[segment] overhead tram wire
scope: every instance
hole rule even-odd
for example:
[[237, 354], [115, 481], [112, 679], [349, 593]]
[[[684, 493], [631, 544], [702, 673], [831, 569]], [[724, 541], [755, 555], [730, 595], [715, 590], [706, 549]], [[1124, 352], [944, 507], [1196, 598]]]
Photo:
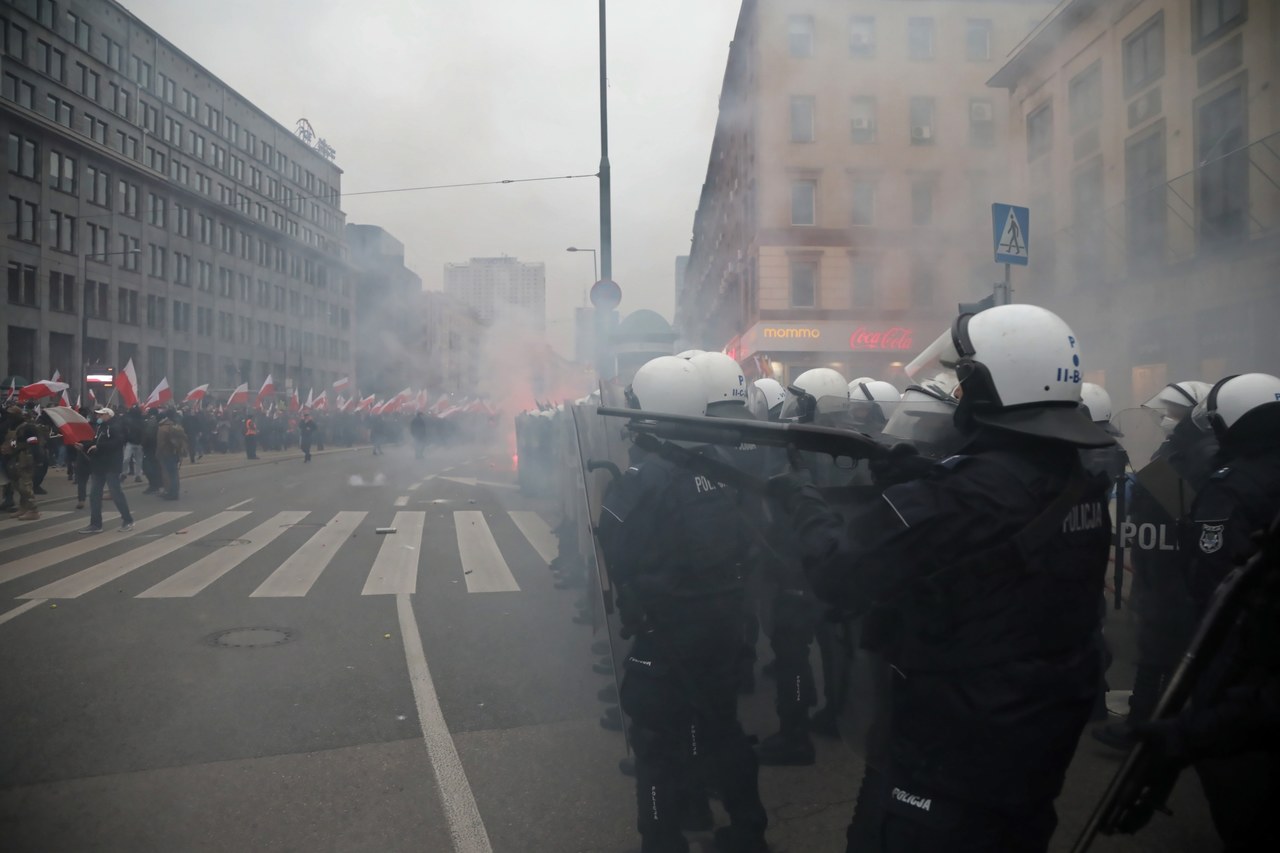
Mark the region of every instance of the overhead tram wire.
[[[340, 199], [349, 197], [434, 190], [556, 181], [599, 177], [598, 173], [558, 175], [511, 179], [505, 179], [407, 187], [400, 187], [363, 191], [305, 195], [300, 192], [293, 197], [298, 201]], [[112, 210], [106, 213], [76, 217], [79, 222], [88, 222], [120, 215], [119, 211]], [[235, 210], [235, 208], [220, 202], [214, 202], [215, 209], [225, 208]], [[42, 220], [35, 221], [42, 225], [56, 221], [52, 216]], [[5, 226], [20, 224], [20, 220], [3, 220]], [[290, 212], [291, 210], [275, 199], [268, 200]], [[338, 202], [328, 201], [336, 206]], [[141, 213], [137, 218], [142, 221]]]

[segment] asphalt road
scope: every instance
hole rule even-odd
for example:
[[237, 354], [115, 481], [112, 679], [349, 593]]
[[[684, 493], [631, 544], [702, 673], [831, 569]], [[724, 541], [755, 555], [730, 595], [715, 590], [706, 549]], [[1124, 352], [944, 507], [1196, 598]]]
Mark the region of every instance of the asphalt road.
[[[555, 589], [546, 562], [554, 552], [555, 503], [520, 496], [506, 455], [466, 448], [435, 452], [420, 462], [404, 447], [374, 458], [367, 449], [319, 454], [310, 465], [287, 453], [276, 462], [189, 477], [176, 503], [128, 491], [138, 526], [123, 534], [116, 518], [94, 537], [73, 534], [88, 515], [65, 500], [46, 503], [42, 521], [0, 526], [0, 845], [12, 851], [364, 851], [617, 851], [635, 849], [633, 786], [616, 768], [626, 750], [621, 735], [600, 728], [597, 691], [612, 680], [592, 672], [591, 628], [572, 623], [576, 591]], [[762, 769], [761, 783], [776, 851], [840, 851], [862, 768], [856, 749], [841, 741], [819, 741], [818, 767]], [[1178, 790], [1182, 813], [1143, 838], [1108, 841], [1099, 850], [1204, 850], [1212, 837], [1191, 781]], [[1063, 825], [1054, 849], [1064, 849], [1115, 766], [1116, 758], [1085, 742], [1059, 807]], [[748, 730], [763, 737], [773, 730], [769, 681], [742, 708]]]

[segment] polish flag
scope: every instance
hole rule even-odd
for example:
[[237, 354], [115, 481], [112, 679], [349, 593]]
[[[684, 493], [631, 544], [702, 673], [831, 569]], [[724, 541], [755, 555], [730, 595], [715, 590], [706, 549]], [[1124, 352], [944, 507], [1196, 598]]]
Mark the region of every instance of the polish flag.
[[69, 386], [68, 384], [52, 380], [44, 380], [22, 387], [18, 392], [19, 401], [24, 402], [54, 396], [60, 396]]
[[68, 391], [64, 390], [61, 396], [61, 402], [63, 407], [70, 407], [70, 403]]
[[115, 386], [126, 408], [130, 408], [138, 404], [137, 388], [138, 384], [136, 372], [131, 357], [123, 370], [116, 375]]
[[156, 409], [168, 404], [172, 399], [172, 391], [166, 378], [162, 378], [142, 407], [144, 411]]
[[358, 397], [353, 395], [351, 398], [346, 401], [344, 407], [340, 410], [346, 412], [351, 412], [355, 410], [358, 402], [359, 402]]
[[433, 406], [433, 411], [437, 413], [443, 412], [451, 407], [451, 402], [448, 394], [444, 392]]
[[307, 400], [305, 404], [304, 408], [310, 409], [314, 409], [314, 389], [310, 387]]
[[255, 399], [255, 408], [262, 411], [264, 399], [265, 400], [273, 396], [275, 391], [272, 377], [269, 373]]
[[57, 427], [65, 442], [71, 444], [93, 440], [96, 434], [92, 425], [79, 413], [68, 407], [52, 407], [44, 410]]
[[249, 397], [248, 387], [247, 383], [241, 383], [233, 392], [226, 404], [227, 407], [242, 405], [247, 405]]
[[416, 410], [420, 413], [426, 410], [428, 401], [427, 393], [425, 389], [418, 392], [416, 403]]
[[57, 382], [61, 379], [59, 371], [55, 369], [51, 377], [50, 381]]
[[203, 400], [207, 393], [209, 386], [208, 382], [195, 388], [188, 392], [184, 399], [184, 402], [191, 402], [199, 404]]
[[367, 411], [373, 406], [375, 399], [375, 395], [369, 395], [359, 401], [354, 410], [358, 412]]
[[343, 377], [333, 383], [332, 387], [335, 393], [346, 392], [351, 386], [350, 377]]
[[316, 396], [313, 401], [314, 408], [318, 411], [328, 411], [327, 391], [322, 391], [320, 395]]
[[298, 392], [295, 386], [292, 391], [289, 406], [289, 412], [296, 413], [301, 409], [300, 405]]

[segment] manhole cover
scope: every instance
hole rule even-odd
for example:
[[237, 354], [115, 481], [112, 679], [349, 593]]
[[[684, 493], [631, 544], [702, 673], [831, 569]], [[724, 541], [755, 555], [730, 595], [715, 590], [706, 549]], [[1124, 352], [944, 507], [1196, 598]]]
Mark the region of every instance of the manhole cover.
[[287, 629], [252, 627], [223, 630], [215, 633], [205, 639], [211, 645], [229, 648], [248, 648], [278, 646], [291, 641], [294, 637], [294, 633]]
[[214, 548], [229, 546], [247, 545], [251, 544], [251, 540], [236, 538], [214, 538], [212, 539], [202, 538], [191, 544], [201, 547]]

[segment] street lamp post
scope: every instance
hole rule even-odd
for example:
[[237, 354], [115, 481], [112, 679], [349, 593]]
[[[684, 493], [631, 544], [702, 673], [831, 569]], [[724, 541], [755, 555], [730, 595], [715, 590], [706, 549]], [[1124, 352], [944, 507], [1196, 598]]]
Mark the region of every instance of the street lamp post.
[[590, 248], [580, 248], [571, 246], [566, 249], [567, 252], [577, 253], [578, 252], [591, 252], [593, 260], [593, 283], [599, 280], [599, 275], [597, 261], [597, 253], [596, 249]]

